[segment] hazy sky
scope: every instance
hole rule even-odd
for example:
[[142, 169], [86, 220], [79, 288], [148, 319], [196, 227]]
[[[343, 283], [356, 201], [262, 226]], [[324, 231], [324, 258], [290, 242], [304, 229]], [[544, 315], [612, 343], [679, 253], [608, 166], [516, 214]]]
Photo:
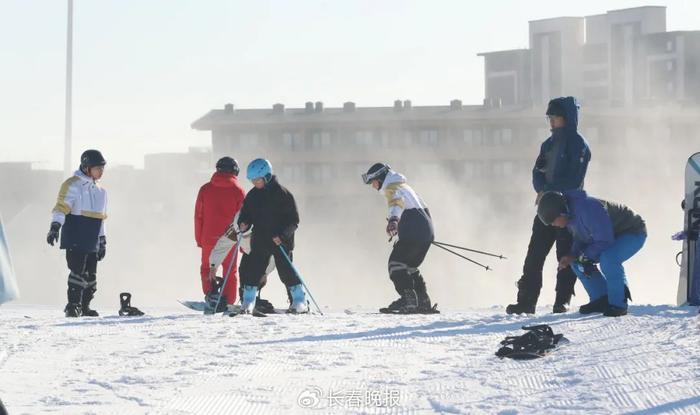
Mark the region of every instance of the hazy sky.
[[[309, 1], [141, 0], [75, 0], [74, 55], [74, 156], [87, 147], [102, 148], [111, 164], [141, 164], [145, 152], [184, 151], [190, 146], [209, 146], [209, 134], [191, 130], [190, 123], [209, 110], [230, 102], [239, 107], [267, 107], [278, 101], [295, 108], [307, 101], [323, 101], [326, 106], [338, 106], [349, 100], [361, 105], [391, 105], [394, 99], [411, 99], [415, 105], [444, 104], [457, 97], [468, 103], [480, 103], [483, 97], [483, 59], [476, 56], [478, 52], [527, 47], [528, 20], [560, 16], [583, 16], [615, 9], [645, 5], [666, 5], [668, 30], [700, 30], [700, 1], [569, 1], [363, 0]], [[0, 0], [0, 161], [32, 160], [40, 167], [61, 168], [63, 153], [66, 16], [66, 0]]]

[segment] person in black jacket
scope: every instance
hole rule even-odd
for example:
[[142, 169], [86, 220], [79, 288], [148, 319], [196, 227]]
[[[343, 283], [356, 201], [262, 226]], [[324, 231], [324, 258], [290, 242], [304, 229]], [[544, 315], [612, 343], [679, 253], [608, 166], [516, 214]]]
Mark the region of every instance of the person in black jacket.
[[299, 217], [295, 201], [291, 192], [279, 184], [268, 160], [256, 159], [251, 162], [247, 169], [247, 177], [256, 186], [249, 191], [243, 203], [237, 223], [241, 233], [252, 229], [250, 253], [243, 254], [240, 266], [240, 277], [243, 293], [241, 300], [242, 313], [251, 313], [254, 309], [258, 291], [265, 277], [272, 256], [280, 278], [287, 288], [291, 301], [289, 312], [296, 313], [305, 313], [309, 311], [306, 294], [301, 281], [280, 249], [280, 245], [286, 252], [291, 260], [294, 247], [294, 235], [299, 223]]
[[[588, 164], [591, 158], [591, 153], [585, 138], [578, 133], [578, 104], [573, 96], [552, 99], [549, 103], [546, 113], [550, 123], [552, 135], [543, 142], [532, 172], [533, 187], [537, 194], [536, 204], [544, 192], [551, 191], [566, 192], [583, 188]], [[518, 282], [517, 303], [508, 305], [505, 310], [509, 314], [534, 313], [542, 285], [542, 275], [544, 263], [552, 247], [556, 242], [556, 252], [558, 261], [571, 250], [572, 236], [567, 230], [545, 225], [535, 216], [532, 227], [532, 233], [521, 277]], [[554, 314], [568, 311], [569, 304], [574, 291], [576, 276], [569, 267], [557, 271], [556, 297], [553, 309]]]

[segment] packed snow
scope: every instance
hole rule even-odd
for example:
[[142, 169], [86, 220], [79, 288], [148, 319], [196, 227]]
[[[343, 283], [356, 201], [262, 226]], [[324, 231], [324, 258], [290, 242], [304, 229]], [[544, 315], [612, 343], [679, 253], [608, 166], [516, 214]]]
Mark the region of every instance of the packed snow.
[[[10, 414], [256, 414], [337, 413], [398, 414], [419, 413], [474, 414], [565, 413], [700, 414], [700, 318], [696, 307], [630, 306], [630, 315], [617, 319], [571, 312], [554, 316], [543, 306], [536, 316], [506, 316], [501, 307], [464, 311], [445, 311], [439, 315], [381, 315], [369, 310], [328, 311], [325, 315], [271, 315], [266, 318], [203, 316], [175, 304], [172, 308], [144, 309], [148, 314], [142, 317], [119, 317], [105, 309], [101, 318], [64, 319], [60, 309], [21, 305], [0, 306], [0, 395]], [[500, 360], [494, 354], [504, 336], [522, 334], [521, 325], [545, 323], [571, 341], [543, 358], [529, 361]]]

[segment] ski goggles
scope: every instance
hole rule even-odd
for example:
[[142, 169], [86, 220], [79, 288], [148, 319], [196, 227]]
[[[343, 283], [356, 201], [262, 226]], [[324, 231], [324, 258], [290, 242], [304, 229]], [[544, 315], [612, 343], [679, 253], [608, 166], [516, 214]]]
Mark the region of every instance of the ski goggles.
[[363, 172], [362, 177], [364, 184], [368, 184], [373, 180], [377, 179], [384, 174], [388, 173], [388, 167], [386, 166], [372, 173], [364, 173]]

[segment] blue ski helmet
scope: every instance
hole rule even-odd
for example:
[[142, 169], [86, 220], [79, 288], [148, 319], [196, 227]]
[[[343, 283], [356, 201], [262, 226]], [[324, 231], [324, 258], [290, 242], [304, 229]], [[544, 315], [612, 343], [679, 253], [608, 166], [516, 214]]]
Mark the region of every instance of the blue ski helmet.
[[247, 178], [252, 181], [252, 180], [260, 178], [264, 178], [266, 183], [270, 181], [272, 177], [273, 171], [271, 163], [265, 159], [258, 158], [250, 162], [247, 168]]

